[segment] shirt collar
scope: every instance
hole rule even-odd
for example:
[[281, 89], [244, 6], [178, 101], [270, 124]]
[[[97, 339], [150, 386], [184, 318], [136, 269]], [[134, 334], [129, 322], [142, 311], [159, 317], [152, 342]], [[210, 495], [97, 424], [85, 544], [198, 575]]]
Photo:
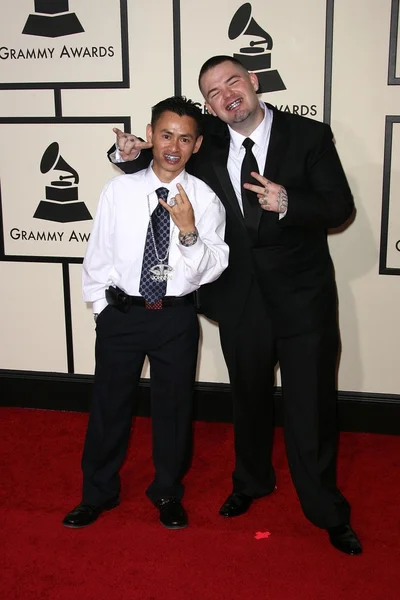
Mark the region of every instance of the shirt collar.
[[185, 170], [184, 170], [175, 178], [169, 183], [161, 182], [153, 170], [153, 160], [151, 162], [147, 169], [146, 168], [145, 181], [146, 193], [147, 195], [153, 192], [160, 187], [164, 187], [168, 189], [171, 196], [178, 194], [177, 183], [180, 183], [185, 190], [188, 179], [188, 176]]
[[254, 141], [255, 145], [262, 148], [268, 138], [272, 122], [272, 111], [260, 100], [260, 105], [264, 113], [264, 117], [262, 121], [253, 132], [249, 136], [245, 136], [235, 131], [229, 126], [228, 127], [230, 135], [230, 146], [232, 151], [239, 154], [244, 140], [248, 137]]

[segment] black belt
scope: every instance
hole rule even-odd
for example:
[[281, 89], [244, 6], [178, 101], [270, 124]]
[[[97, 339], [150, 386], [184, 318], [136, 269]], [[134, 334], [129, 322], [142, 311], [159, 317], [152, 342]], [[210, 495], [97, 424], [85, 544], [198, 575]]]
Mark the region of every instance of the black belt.
[[122, 312], [128, 312], [130, 306], [139, 306], [151, 310], [159, 310], [165, 308], [188, 305], [194, 305], [195, 301], [194, 293], [191, 293], [181, 297], [167, 296], [154, 303], [149, 303], [141, 296], [130, 296], [118, 287], [110, 286], [106, 291], [106, 296], [107, 302]]

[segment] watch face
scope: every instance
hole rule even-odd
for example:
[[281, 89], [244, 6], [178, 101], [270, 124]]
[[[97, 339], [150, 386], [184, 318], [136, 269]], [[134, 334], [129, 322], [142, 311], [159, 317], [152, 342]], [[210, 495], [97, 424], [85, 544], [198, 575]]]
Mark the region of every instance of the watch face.
[[198, 236], [197, 231], [193, 231], [186, 234], [180, 235], [179, 236], [179, 240], [181, 244], [185, 246], [190, 246], [195, 244], [193, 243], [196, 243]]

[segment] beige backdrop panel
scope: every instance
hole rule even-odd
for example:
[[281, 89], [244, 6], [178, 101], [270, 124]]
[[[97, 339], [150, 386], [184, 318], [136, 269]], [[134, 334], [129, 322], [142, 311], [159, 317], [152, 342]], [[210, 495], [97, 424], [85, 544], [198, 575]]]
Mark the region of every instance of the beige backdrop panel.
[[0, 262], [0, 278], [2, 282], [2, 291], [0, 295], [0, 367], [4, 369], [67, 372], [63, 289], [61, 265], [50, 264], [17, 263]]
[[[318, 0], [308, 0], [306, 9], [303, 3], [296, 3], [291, 0], [270, 0], [267, 5], [264, 0], [254, 0], [251, 4], [251, 13], [238, 16], [237, 32], [242, 31], [233, 39], [229, 39], [228, 30], [237, 10], [244, 4], [240, 1], [227, 1], [217, 3], [213, 0], [205, 0], [202, 4], [202, 10], [193, 15], [193, 5], [191, 0], [181, 0], [182, 18], [182, 85], [184, 93], [196, 101], [202, 101], [197, 82], [198, 73], [201, 66], [212, 55], [237, 55], [250, 61], [255, 60], [263, 64], [270, 59], [270, 67], [259, 68], [259, 64], [254, 64], [254, 70], [258, 73], [260, 82], [265, 81], [272, 91], [260, 97], [265, 100], [284, 109], [288, 107], [306, 116], [313, 116], [322, 120], [324, 72], [325, 35], [325, 2]], [[276, 91], [278, 86], [273, 82], [280, 78], [286, 88]], [[256, 49], [263, 50], [260, 54], [249, 54]], [[267, 35], [272, 39], [272, 51], [268, 52], [271, 42]], [[262, 39], [269, 39], [269, 47]], [[200, 36], [198, 32], [204, 32], [205, 36]], [[249, 19], [246, 27], [246, 15]], [[199, 42], [193, 45], [193, 39]]]
[[95, 326], [91, 305], [83, 301], [81, 279], [82, 281], [82, 266], [79, 264], [74, 264], [69, 266], [70, 275], [71, 297], [71, 308], [74, 348], [74, 362], [75, 372], [81, 374], [93, 374], [94, 370]]
[[218, 327], [215, 324], [204, 317], [200, 317], [201, 334], [200, 343], [197, 377], [197, 381], [229, 383], [229, 379], [220, 344]]
[[[70, 3], [70, 16], [59, 14], [46, 16], [34, 13], [34, 0], [20, 0], [12, 4], [12, 11], [7, 11], [7, 18], [3, 17], [0, 23], [0, 38], [2, 42], [0, 49], [0, 81], [10, 83], [46, 83], [122, 81], [120, 0], [96, 0], [95, 4], [82, 0], [74, 0]], [[54, 34], [58, 31], [68, 31], [68, 35], [57, 35], [46, 37], [37, 34], [44, 27]], [[70, 28], [63, 21], [66, 17], [75, 21]], [[37, 21], [30, 24], [30, 19]]]
[[[361, 0], [336, 0], [335, 5], [335, 30], [332, 111], [332, 124], [340, 155], [355, 197], [357, 216], [350, 228], [342, 234], [331, 236], [330, 243], [336, 268], [340, 302], [340, 319], [343, 350], [339, 375], [339, 389], [385, 393], [400, 393], [400, 378], [397, 362], [398, 352], [398, 307], [400, 303], [400, 281], [398, 277], [378, 275], [382, 195], [385, 115], [398, 112], [400, 89], [396, 86], [387, 87], [387, 74], [391, 1]], [[392, 160], [399, 165], [400, 157], [396, 149]]]
[[[146, 124], [150, 121], [151, 107], [163, 98], [174, 95], [173, 48], [173, 25], [172, 2], [156, 1], [158, 2], [144, 2], [128, 1], [129, 56], [130, 68], [130, 89], [68, 90], [63, 92], [63, 116], [88, 115], [126, 115], [132, 117], [132, 131], [144, 137]], [[104, 152], [114, 143], [114, 136], [110, 127], [108, 144], [103, 148]]]
[[[396, 60], [396, 71], [395, 76], [400, 79], [400, 44], [397, 45]], [[400, 32], [400, 12], [399, 10], [397, 21], [397, 36], [399, 40]]]
[[53, 90], [0, 90], [1, 103], [0, 101], [1, 110], [0, 117], [47, 117], [55, 116], [54, 98], [54, 94]]
[[389, 215], [387, 253], [387, 267], [400, 269], [400, 204], [399, 200], [400, 196], [400, 123], [393, 123], [392, 151], [390, 175]]
[[[2, 166], [2, 179], [1, 183], [5, 250], [5, 255], [56, 257], [83, 257], [90, 232], [100, 192], [106, 181], [114, 175], [114, 169], [105, 158], [104, 150], [109, 138], [109, 130], [115, 125], [122, 126], [117, 120], [115, 123], [52, 124], [0, 124], [0, 162]], [[77, 202], [65, 203], [60, 208], [67, 222], [56, 222], [48, 218], [38, 218], [37, 213], [39, 206], [43, 206], [43, 213], [54, 205], [46, 200], [52, 198], [52, 194], [66, 191], [68, 199], [70, 190], [76, 190]], [[48, 148], [58, 143], [58, 150], [50, 158], [47, 172], [43, 173], [42, 160]], [[24, 153], [24, 176], [21, 177], [20, 161], [15, 160], [25, 147], [29, 147], [29, 153]], [[74, 210], [87, 211], [87, 220], [75, 220]], [[69, 167], [78, 173], [78, 177], [69, 179]], [[86, 140], [85, 145], [87, 156], [81, 152], [82, 139]], [[66, 183], [71, 185], [60, 189], [60, 185]]]

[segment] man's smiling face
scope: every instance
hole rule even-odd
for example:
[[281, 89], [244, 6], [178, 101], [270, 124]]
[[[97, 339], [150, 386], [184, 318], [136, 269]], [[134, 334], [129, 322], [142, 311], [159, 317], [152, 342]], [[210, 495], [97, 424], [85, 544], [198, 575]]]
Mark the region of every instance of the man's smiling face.
[[171, 111], [165, 111], [158, 118], [153, 127], [150, 125], [147, 126], [147, 139], [153, 143], [153, 170], [162, 182], [167, 182], [171, 181], [183, 171], [187, 162], [193, 154], [197, 152], [200, 147], [202, 140], [202, 136], [198, 136], [197, 131], [197, 127], [195, 119], [190, 116], [184, 115], [181, 116]]
[[254, 73], [249, 73], [241, 66], [229, 61], [226, 61], [218, 65], [209, 69], [202, 75], [200, 83], [201, 90], [205, 99], [207, 108], [211, 114], [218, 117], [234, 129], [239, 131], [249, 123], [257, 119], [260, 107], [256, 91], [258, 88], [258, 79]]

